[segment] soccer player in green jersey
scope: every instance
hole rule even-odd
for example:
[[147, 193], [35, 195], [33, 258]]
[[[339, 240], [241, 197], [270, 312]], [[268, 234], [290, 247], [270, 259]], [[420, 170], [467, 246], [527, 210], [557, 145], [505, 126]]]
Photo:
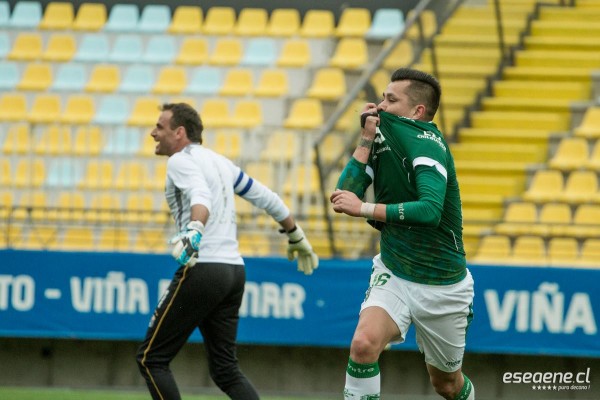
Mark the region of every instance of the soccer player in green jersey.
[[[351, 344], [344, 394], [346, 400], [380, 399], [379, 356], [388, 344], [402, 342], [411, 323], [415, 324], [417, 344], [424, 356], [432, 385], [438, 394], [449, 400], [471, 400], [475, 398], [474, 386], [461, 370], [467, 328], [472, 318], [473, 280], [466, 266], [462, 235], [462, 216], [460, 195], [453, 158], [442, 134], [432, 121], [440, 103], [441, 89], [438, 81], [431, 75], [417, 70], [402, 68], [394, 72], [379, 104], [369, 103], [365, 106], [360, 141], [339, 179], [337, 188], [330, 198], [334, 211], [354, 217], [362, 217], [381, 230], [380, 253], [374, 257], [370, 285], [362, 305], [358, 323]], [[373, 183], [375, 203], [363, 202], [366, 190]]]

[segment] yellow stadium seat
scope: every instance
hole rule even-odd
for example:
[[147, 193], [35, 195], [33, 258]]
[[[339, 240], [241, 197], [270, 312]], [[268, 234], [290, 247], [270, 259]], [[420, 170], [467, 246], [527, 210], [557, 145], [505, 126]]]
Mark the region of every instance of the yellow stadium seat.
[[94, 99], [92, 96], [83, 94], [74, 94], [68, 96], [66, 102], [65, 107], [60, 119], [64, 124], [89, 124], [92, 120], [96, 112]]
[[[428, 39], [432, 37], [437, 31], [438, 26], [437, 23], [437, 18], [434, 11], [430, 10], [423, 10], [420, 17], [421, 29], [420, 29], [418, 24], [419, 20], [415, 20], [415, 22], [409, 29], [407, 33], [407, 37], [414, 40], [420, 40], [421, 36], [421, 30], [422, 29], [424, 39]], [[412, 18], [414, 18], [412, 9], [407, 14], [407, 21]]]
[[300, 29], [300, 34], [302, 37], [319, 38], [328, 38], [334, 35], [335, 25], [333, 12], [329, 10], [310, 9], [306, 13]]
[[496, 233], [510, 236], [516, 236], [530, 233], [531, 225], [537, 223], [537, 208], [535, 204], [530, 202], [514, 202], [508, 204], [502, 223], [496, 225], [495, 230]]
[[64, 221], [68, 222], [75, 221], [82, 221], [84, 216], [85, 208], [85, 203], [84, 196], [82, 192], [67, 191], [59, 193], [58, 198], [56, 203], [57, 207], [56, 213], [58, 221]]
[[[166, 176], [166, 162], [160, 162], [155, 164], [154, 168], [151, 168], [149, 172], [150, 183], [151, 187], [150, 189], [155, 190], [163, 191], [165, 186]], [[164, 202], [160, 204], [165, 204]]]
[[51, 1], [47, 5], [42, 19], [38, 27], [44, 30], [63, 30], [70, 29], [72, 26], [74, 18], [74, 10], [73, 3], [69, 2], [57, 2]]
[[[402, 39], [387, 56], [382, 65], [384, 68], [392, 71], [397, 69], [403, 67], [410, 65], [414, 59], [414, 51], [412, 41], [409, 39]], [[389, 81], [390, 75], [388, 71], [388, 83]]]
[[315, 74], [312, 82], [306, 93], [307, 97], [332, 101], [337, 100], [346, 94], [346, 83], [344, 71], [340, 68], [332, 67], [328, 67], [317, 70]]
[[76, 51], [76, 41], [74, 35], [63, 33], [56, 33], [50, 35], [46, 49], [41, 56], [42, 60], [48, 61], [61, 62], [71, 61]]
[[171, 250], [168, 244], [169, 237], [165, 235], [164, 229], [143, 229], [137, 233], [133, 246], [134, 251], [137, 251], [145, 253], [161, 254]]
[[579, 246], [576, 239], [570, 238], [555, 237], [550, 239], [548, 243], [548, 259], [550, 266], [560, 267], [575, 266], [578, 258], [579, 258]]
[[600, 107], [589, 107], [586, 111], [583, 118], [581, 122], [574, 130], [574, 135], [587, 138], [600, 138]]
[[283, 187], [283, 192], [287, 194], [291, 194], [295, 193], [299, 195], [313, 194], [318, 192], [320, 190], [318, 168], [313, 164], [309, 165], [311, 166], [299, 165], [296, 171], [290, 171]]
[[16, 37], [11, 50], [6, 57], [10, 60], [23, 61], [33, 61], [41, 58], [42, 52], [42, 36], [38, 33], [19, 32]]
[[30, 192], [28, 191], [21, 195], [12, 216], [16, 220], [22, 221], [20, 220], [30, 219], [39, 221], [44, 219], [48, 202], [46, 192], [42, 191], [36, 191]]
[[57, 244], [58, 240], [58, 228], [54, 226], [48, 226], [40, 225], [38, 226], [32, 227], [28, 234], [27, 239], [22, 243], [21, 248], [28, 249], [43, 250], [52, 249], [56, 249]]
[[219, 153], [229, 158], [234, 160], [239, 159], [241, 154], [242, 144], [242, 136], [240, 130], [217, 130], [215, 133], [215, 137], [214, 150]]
[[249, 99], [245, 100], [240, 100], [235, 103], [231, 119], [231, 126], [238, 128], [249, 129], [255, 128], [263, 124], [263, 114], [261, 102], [254, 99]]
[[70, 128], [65, 126], [51, 125], [46, 128], [42, 133], [39, 139], [35, 142], [34, 153], [44, 155], [44, 154], [56, 156], [59, 155], [72, 153], [72, 144]]
[[284, 121], [284, 127], [292, 129], [315, 129], [324, 123], [322, 105], [319, 99], [301, 98], [292, 102], [288, 116]]
[[105, 229], [102, 229], [99, 235], [96, 250], [113, 251], [128, 251], [131, 245], [130, 242], [130, 237], [128, 229], [116, 228], [109, 228]]
[[222, 7], [214, 6], [208, 9], [204, 22], [203, 29], [204, 34], [209, 35], [226, 35], [232, 33], [236, 22], [235, 10], [231, 7]]
[[562, 236], [566, 234], [568, 230], [568, 226], [572, 223], [572, 213], [570, 205], [565, 203], [547, 203], [542, 205], [539, 215], [538, 223], [532, 227], [532, 233], [541, 236]]
[[38, 188], [43, 184], [46, 174], [45, 163], [40, 159], [35, 159], [31, 160], [27, 159], [20, 159], [17, 163], [15, 170], [15, 173], [13, 181], [14, 185], [19, 188]]
[[90, 203], [90, 206], [85, 215], [85, 219], [91, 222], [100, 222], [117, 221], [121, 215], [120, 211], [122, 210], [121, 203], [118, 195], [107, 191], [105, 192], [100, 192], [92, 196]]
[[202, 32], [203, 14], [202, 8], [198, 6], [192, 6], [180, 5], [175, 9], [171, 23], [167, 31], [172, 34], [181, 34], [188, 35], [199, 34]]
[[520, 236], [515, 239], [512, 251], [512, 256], [509, 258], [511, 263], [524, 266], [546, 266], [548, 262], [545, 245], [543, 238], [538, 236]]
[[203, 123], [206, 128], [218, 128], [229, 127], [231, 123], [231, 119], [229, 109], [229, 105], [227, 101], [223, 99], [210, 98], [203, 102], [201, 108], [200, 113]]
[[355, 37], [364, 37], [371, 26], [371, 14], [368, 8], [354, 8], [350, 7], [344, 9], [341, 14], [339, 22], [335, 30], [335, 36], [340, 37], [354, 36]]
[[57, 249], [68, 251], [93, 251], [95, 244], [95, 237], [94, 233], [90, 227], [79, 227], [77, 228], [68, 228], [64, 231], [62, 239], [57, 243], [56, 248]]
[[565, 183], [564, 189], [560, 194], [557, 199], [558, 200], [571, 203], [585, 203], [593, 200], [598, 190], [598, 179], [595, 171], [581, 170], [583, 171], [574, 171], [570, 173]]
[[192, 65], [200, 65], [206, 63], [208, 59], [208, 44], [206, 39], [201, 37], [194, 37], [186, 36], [183, 40], [178, 54], [175, 59], [175, 64]]
[[353, 70], [362, 68], [367, 63], [368, 59], [367, 45], [365, 40], [363, 38], [343, 37], [338, 43], [335, 49], [334, 53], [329, 62], [330, 66]]
[[97, 155], [100, 153], [104, 145], [104, 138], [100, 129], [98, 126], [78, 126], [76, 131], [73, 149], [73, 153], [78, 156]]
[[32, 123], [50, 123], [58, 121], [61, 113], [61, 100], [59, 95], [53, 94], [39, 94], [35, 96], [31, 109], [26, 119]]
[[509, 237], [502, 235], [488, 235], [483, 237], [476, 254], [472, 260], [474, 263], [493, 264], [502, 264], [511, 256], [511, 246]]
[[[8, 191], [2, 190], [4, 191], [0, 191], [0, 219], [5, 219], [9, 214], [14, 203], [14, 194], [12, 191]], [[0, 172], [2, 172], [2, 175], [0, 175], [0, 182], [2, 182], [2, 179], [11, 177], [8, 175], [4, 175], [4, 170], [1, 166], [5, 164], [1, 162], [0, 167]], [[3, 233], [0, 237], [4, 237]]]
[[221, 38], [216, 41], [214, 49], [208, 58], [208, 63], [212, 65], [227, 66], [233, 66], [239, 64], [243, 54], [243, 46], [241, 39], [233, 38]]
[[268, 18], [268, 14], [266, 9], [256, 8], [242, 8], [240, 12], [233, 31], [237, 35], [246, 37], [253, 36], [264, 36], [266, 33]]
[[359, 98], [354, 100], [336, 122], [335, 129], [344, 132], [349, 132], [359, 128], [360, 115], [366, 102], [364, 99]]
[[5, 154], [26, 154], [31, 152], [33, 142], [28, 124], [19, 123], [9, 125], [7, 135], [2, 147], [2, 152]]
[[87, 3], [87, 2], [80, 5], [73, 22], [72, 29], [76, 31], [100, 31], [105, 25], [107, 18], [107, 11], [105, 3]]
[[549, 160], [548, 165], [552, 168], [563, 170], [571, 170], [578, 169], [584, 166], [588, 160], [589, 156], [589, 151], [587, 142], [585, 138], [577, 137], [568, 137], [561, 140], [553, 157]]
[[181, 94], [187, 85], [187, 78], [186, 71], [183, 67], [175, 66], [164, 66], [160, 71], [156, 82], [152, 90], [152, 93], [157, 94]]
[[27, 113], [27, 102], [25, 94], [21, 93], [5, 93], [0, 99], [0, 121], [22, 121], [26, 119]]
[[108, 189], [112, 187], [113, 183], [113, 162], [106, 160], [90, 160], [87, 166], [84, 179], [81, 180], [78, 186], [85, 189]]
[[127, 121], [128, 125], [137, 126], [155, 126], [159, 114], [158, 110], [161, 103], [159, 98], [147, 96], [144, 96], [136, 98], [130, 117]]
[[11, 186], [12, 184], [12, 178], [11, 163], [9, 159], [7, 158], [1, 158], [0, 161], [0, 186], [5, 187]]
[[591, 267], [597, 268], [600, 264], [600, 239], [591, 238], [585, 240], [582, 245], [580, 256], [579, 260], [578, 265], [582, 266]]
[[535, 173], [528, 189], [526, 191], [523, 196], [525, 200], [537, 202], [556, 201], [561, 193], [563, 192], [564, 182], [563, 176], [561, 172], [557, 170], [540, 170]]
[[288, 39], [283, 43], [280, 55], [277, 61], [277, 66], [282, 67], [304, 67], [310, 64], [311, 60], [311, 52], [309, 42], [303, 39]]
[[268, 161], [277, 161], [290, 162], [293, 158], [298, 156], [298, 134], [291, 130], [276, 130], [268, 137], [267, 142], [264, 148], [261, 152], [260, 159]]
[[225, 75], [223, 83], [219, 92], [220, 95], [225, 96], [245, 96], [252, 92], [253, 88], [253, 74], [251, 70], [246, 68], [234, 68], [228, 70]]
[[254, 95], [260, 97], [280, 97], [288, 94], [289, 90], [287, 73], [282, 69], [266, 69], [262, 71], [257, 84], [253, 92]]
[[[267, 162], [262, 162], [252, 162], [247, 164], [244, 170], [249, 176], [265, 185], [270, 188], [275, 188], [275, 181], [273, 175], [273, 168], [271, 163]], [[245, 202], [248, 206], [251, 203]]]
[[590, 169], [598, 171], [600, 171], [600, 140], [596, 140], [594, 145], [593, 145], [591, 154], [588, 161], [587, 161], [585, 166]]
[[126, 204], [126, 208], [127, 213], [123, 216], [125, 222], [136, 223], [144, 223], [152, 222], [163, 223], [167, 222], [166, 214], [157, 212], [154, 206], [154, 196], [150, 193], [132, 193], [127, 197]]
[[138, 161], [128, 161], [121, 164], [118, 170], [114, 183], [114, 188], [121, 190], [138, 190], [146, 188], [146, 184], [149, 180], [148, 172], [145, 165]]
[[99, 64], [94, 66], [91, 72], [89, 80], [85, 87], [85, 91], [88, 92], [111, 93], [116, 91], [120, 84], [121, 78], [120, 68], [118, 65], [108, 64]]
[[289, 37], [297, 35], [300, 29], [301, 20], [299, 11], [297, 9], [289, 8], [277, 8], [272, 11], [266, 30], [267, 35], [278, 37]]
[[47, 63], [27, 63], [25, 66], [21, 80], [17, 85], [17, 90], [38, 91], [44, 91], [49, 88], [53, 80], [52, 66]]
[[573, 224], [566, 228], [567, 235], [581, 238], [600, 237], [600, 205], [594, 204], [583, 204], [578, 206], [573, 215]]

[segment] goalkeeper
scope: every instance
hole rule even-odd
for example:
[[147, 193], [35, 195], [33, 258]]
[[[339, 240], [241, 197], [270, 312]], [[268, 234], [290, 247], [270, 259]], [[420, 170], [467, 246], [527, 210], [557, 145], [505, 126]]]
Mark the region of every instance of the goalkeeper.
[[[362, 128], [360, 142], [338, 181], [338, 188], [330, 197], [334, 211], [354, 217], [364, 217], [381, 231], [380, 253], [374, 257], [370, 286], [363, 304], [351, 345], [345, 385], [345, 399], [380, 399], [380, 385], [379, 356], [389, 342], [402, 342], [411, 323], [415, 324], [417, 344], [424, 356], [431, 383], [438, 394], [449, 400], [471, 400], [475, 398], [475, 391], [469, 379], [461, 372], [467, 328], [472, 318], [473, 280], [466, 266], [462, 237], [462, 216], [459, 189], [453, 158], [444, 137], [432, 121], [440, 102], [441, 90], [439, 83], [433, 76], [417, 70], [403, 68], [394, 72], [379, 104], [368, 103], [361, 118]], [[375, 203], [363, 202], [365, 191], [373, 183]]]
[[296, 224], [288, 209], [277, 194], [250, 177], [228, 159], [202, 146], [202, 122], [197, 112], [185, 103], [163, 104], [156, 126], [151, 133], [156, 143], [155, 154], [168, 156], [165, 194], [168, 205], [180, 233], [171, 240], [173, 257], [180, 266], [152, 316], [145, 338], [136, 355], [138, 366], [146, 382], [153, 399], [172, 400], [181, 398], [169, 365], [195, 329], [199, 329], [203, 337], [208, 359], [210, 376], [219, 388], [232, 399], [259, 399], [256, 390], [240, 370], [236, 354], [236, 339], [239, 314], [245, 283], [245, 272], [243, 260], [238, 250], [234, 193], [265, 211], [278, 222], [288, 238], [288, 259], [298, 259], [298, 269], [309, 276], [318, 266], [318, 258], [300, 227]]

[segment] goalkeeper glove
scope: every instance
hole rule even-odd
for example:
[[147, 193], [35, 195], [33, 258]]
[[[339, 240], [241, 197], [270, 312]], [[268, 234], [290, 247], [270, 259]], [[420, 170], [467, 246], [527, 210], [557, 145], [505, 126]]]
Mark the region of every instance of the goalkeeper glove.
[[288, 260], [291, 261], [298, 259], [298, 271], [302, 272], [306, 275], [311, 275], [314, 269], [317, 269], [319, 261], [318, 257], [314, 252], [303, 231], [297, 224], [290, 232], [286, 232], [288, 239], [288, 248], [287, 250]]
[[182, 266], [187, 265], [191, 266], [196, 265], [199, 245], [204, 231], [204, 225], [199, 221], [192, 221], [187, 224], [186, 229], [178, 234], [168, 242], [173, 245], [172, 255], [177, 262]]

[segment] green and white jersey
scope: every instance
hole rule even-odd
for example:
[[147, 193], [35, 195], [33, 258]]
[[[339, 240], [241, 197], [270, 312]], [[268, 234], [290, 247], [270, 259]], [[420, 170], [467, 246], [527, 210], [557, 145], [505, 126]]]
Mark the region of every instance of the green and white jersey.
[[352, 158], [344, 170], [338, 182], [338, 188], [351, 191], [363, 198], [366, 190], [370, 184], [374, 184], [375, 202], [386, 204], [386, 223], [374, 223], [381, 231], [380, 249], [382, 261], [394, 274], [404, 279], [424, 284], [445, 285], [456, 283], [466, 277], [466, 265], [462, 234], [462, 213], [460, 195], [453, 158], [448, 145], [435, 124], [410, 119], [381, 112], [379, 129], [367, 165]]

